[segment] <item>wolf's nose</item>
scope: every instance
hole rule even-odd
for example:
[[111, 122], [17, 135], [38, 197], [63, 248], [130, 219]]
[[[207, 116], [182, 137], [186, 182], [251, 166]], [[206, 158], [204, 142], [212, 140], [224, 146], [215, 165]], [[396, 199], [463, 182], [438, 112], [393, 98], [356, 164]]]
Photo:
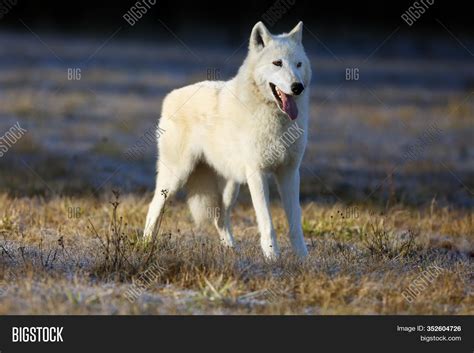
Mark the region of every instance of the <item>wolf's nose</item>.
[[304, 87], [302, 83], [300, 83], [294, 82], [296, 83], [292, 83], [291, 87], [291, 91], [296, 95], [298, 95], [302, 93], [304, 89]]

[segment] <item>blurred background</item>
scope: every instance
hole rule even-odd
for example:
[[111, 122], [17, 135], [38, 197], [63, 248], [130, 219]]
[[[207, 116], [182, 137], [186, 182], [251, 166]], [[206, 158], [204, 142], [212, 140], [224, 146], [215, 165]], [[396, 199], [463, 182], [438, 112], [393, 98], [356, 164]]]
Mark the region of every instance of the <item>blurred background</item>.
[[[304, 45], [312, 63], [310, 138], [301, 173], [303, 199], [324, 202], [402, 203], [417, 206], [436, 202], [458, 208], [472, 208], [474, 185], [474, 42], [472, 16], [469, 8], [430, 1], [379, 3], [321, 4], [310, 1], [286, 0], [234, 3], [157, 1], [71, 2], [0, 0], [0, 141], [3, 145], [0, 160], [0, 190], [16, 196], [98, 194], [114, 188], [135, 193], [152, 192], [154, 185], [156, 146], [153, 138], [163, 97], [172, 89], [206, 79], [227, 80], [234, 75], [245, 57], [250, 29], [261, 19], [274, 34], [289, 31], [300, 19], [305, 22]], [[27, 131], [12, 142], [1, 138], [16, 125]]]

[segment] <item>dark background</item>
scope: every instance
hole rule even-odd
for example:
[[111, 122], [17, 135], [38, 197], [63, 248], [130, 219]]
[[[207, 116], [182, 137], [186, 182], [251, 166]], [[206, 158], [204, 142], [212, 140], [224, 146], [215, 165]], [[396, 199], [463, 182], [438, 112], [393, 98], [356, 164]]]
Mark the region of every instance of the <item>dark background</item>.
[[[82, 195], [87, 188], [98, 192], [115, 186], [127, 191], [153, 191], [156, 154], [156, 143], [148, 143], [139, 159], [127, 160], [124, 155], [157, 121], [164, 96], [173, 89], [210, 78], [209, 72], [220, 73], [213, 79], [227, 80], [234, 75], [244, 59], [250, 30], [277, 3], [288, 4], [288, 9], [275, 24], [267, 26], [273, 34], [288, 31], [301, 20], [305, 22], [304, 45], [311, 61], [313, 73], [311, 103], [310, 138], [302, 169], [302, 197], [306, 199], [345, 200], [385, 200], [392, 198], [399, 202], [418, 204], [443, 199], [446, 204], [473, 207], [474, 165], [473, 131], [474, 43], [472, 13], [469, 3], [436, 1], [410, 26], [400, 17], [414, 4], [429, 0], [387, 2], [278, 0], [229, 2], [159, 0], [132, 26], [123, 17], [138, 1], [44, 1], [0, 0], [0, 56], [0, 133], [4, 132], [18, 121], [31, 132], [0, 160], [0, 188], [17, 195], [57, 192]], [[434, 122], [443, 131], [434, 142], [423, 146], [416, 158], [407, 160], [404, 155], [415, 147]], [[76, 68], [82, 69], [80, 80], [71, 80], [67, 73]], [[357, 70], [361, 79], [347, 79], [348, 70]], [[12, 2], [17, 2], [6, 14], [1, 8]]]
[[[206, 27], [219, 27], [220, 34], [228, 35], [230, 39], [247, 30], [277, 1], [273, 0], [255, 1], [180, 1], [158, 0], [129, 34], [151, 36], [150, 29], [160, 29], [160, 24], [156, 18], [161, 18], [178, 31], [187, 29], [200, 30]], [[137, 2], [132, 0], [121, 1], [28, 1], [17, 0], [17, 5], [12, 9], [11, 14], [0, 21], [0, 26], [10, 28], [21, 28], [20, 18], [30, 24], [54, 31], [86, 33], [108, 28], [123, 21], [122, 16]], [[392, 27], [400, 22], [400, 16], [416, 1], [349, 1], [345, 2], [334, 1], [287, 0], [295, 3], [289, 6], [289, 12], [276, 24], [275, 29], [285, 28], [301, 19], [308, 24], [324, 26], [329, 25], [334, 29], [338, 27], [342, 29], [347, 27], [370, 28]], [[428, 11], [431, 16], [422, 16], [415, 24], [418, 30], [429, 31], [440, 31], [434, 18], [448, 19], [451, 24], [456, 24], [456, 29], [470, 32], [474, 29], [469, 3], [443, 1], [439, 3], [435, 1]]]

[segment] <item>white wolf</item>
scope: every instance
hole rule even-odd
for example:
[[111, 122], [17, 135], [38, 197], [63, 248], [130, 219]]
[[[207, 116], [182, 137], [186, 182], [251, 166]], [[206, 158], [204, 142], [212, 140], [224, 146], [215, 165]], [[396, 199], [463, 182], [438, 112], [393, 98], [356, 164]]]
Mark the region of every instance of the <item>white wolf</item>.
[[185, 187], [188, 194], [188, 201], [194, 220], [198, 223], [207, 218], [210, 210], [220, 210], [211, 214], [223, 245], [234, 247], [234, 240], [230, 223], [230, 211], [237, 197], [240, 184], [248, 183], [261, 238], [260, 242], [265, 256], [270, 259], [279, 257], [279, 250], [269, 208], [268, 173], [275, 176], [289, 225], [289, 235], [294, 252], [301, 257], [308, 255], [301, 225], [301, 210], [299, 202], [299, 168], [306, 145], [311, 67], [302, 44], [302, 21], [288, 33], [273, 36], [260, 21], [252, 29], [247, 57], [234, 78], [228, 81], [205, 81], [174, 90], [164, 98], [159, 126], [161, 133], [158, 142], [159, 156], [157, 166], [156, 190], [148, 211], [144, 233], [146, 239], [153, 233], [165, 201], [162, 190], [167, 190], [170, 196], [181, 187]]

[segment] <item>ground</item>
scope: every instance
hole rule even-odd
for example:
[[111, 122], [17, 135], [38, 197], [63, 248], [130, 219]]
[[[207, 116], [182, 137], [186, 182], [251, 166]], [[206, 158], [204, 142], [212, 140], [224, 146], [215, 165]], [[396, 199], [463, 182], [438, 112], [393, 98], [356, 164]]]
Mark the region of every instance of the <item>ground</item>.
[[[2, 244], [3, 297], [0, 306], [0, 313], [101, 314], [257, 314], [472, 314], [474, 305], [472, 293], [472, 251], [473, 223], [472, 213], [453, 211], [433, 205], [431, 209], [423, 211], [394, 206], [386, 215], [374, 208], [359, 206], [305, 204], [303, 215], [305, 232], [310, 251], [310, 257], [302, 262], [291, 256], [286, 236], [287, 228], [281, 209], [273, 206], [274, 221], [283, 249], [282, 259], [276, 263], [265, 263], [260, 250], [253, 212], [250, 207], [237, 207], [233, 217], [238, 244], [238, 250], [227, 250], [221, 246], [212, 228], [194, 229], [188, 211], [182, 202], [168, 202], [155, 245], [142, 246], [138, 240], [150, 197], [119, 196], [114, 224], [114, 195], [110, 199], [72, 198], [12, 198], [3, 194], [0, 211], [4, 216], [0, 224]], [[433, 273], [419, 294], [403, 296], [403, 292], [424, 272]], [[71, 204], [85, 211], [75, 214], [70, 211]]]
[[213, 227], [194, 228], [182, 194], [169, 199], [158, 234], [150, 245], [138, 242], [154, 183], [156, 146], [152, 140], [163, 96], [173, 88], [204, 79], [226, 79], [235, 73], [245, 54], [245, 44], [201, 45], [185, 39], [185, 43], [140, 42], [121, 38], [88, 38], [51, 36], [29, 26], [33, 33], [0, 33], [0, 136], [17, 123], [27, 131], [0, 159], [0, 314], [395, 314], [473, 314], [474, 174], [473, 123], [474, 67], [461, 46], [449, 36], [422, 38], [401, 31], [366, 35], [338, 36], [313, 28], [305, 34], [305, 44], [313, 66], [310, 137], [301, 172], [303, 227], [310, 254], [304, 262], [292, 257], [288, 246], [286, 222], [272, 184], [272, 214], [284, 256], [274, 264], [263, 261], [254, 214], [245, 186], [232, 217], [239, 249], [229, 250], [221, 247]]

